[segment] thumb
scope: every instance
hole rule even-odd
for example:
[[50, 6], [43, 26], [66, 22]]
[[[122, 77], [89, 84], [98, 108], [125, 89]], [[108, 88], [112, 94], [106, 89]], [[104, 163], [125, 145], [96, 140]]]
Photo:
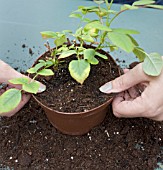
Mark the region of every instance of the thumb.
[[127, 72], [123, 75], [117, 78], [116, 79], [109, 82], [100, 87], [99, 90], [104, 93], [114, 93], [121, 92], [134, 86], [135, 85], [145, 81], [150, 81], [150, 76], [146, 75], [143, 70], [142, 65], [142, 63], [139, 64], [129, 71]]

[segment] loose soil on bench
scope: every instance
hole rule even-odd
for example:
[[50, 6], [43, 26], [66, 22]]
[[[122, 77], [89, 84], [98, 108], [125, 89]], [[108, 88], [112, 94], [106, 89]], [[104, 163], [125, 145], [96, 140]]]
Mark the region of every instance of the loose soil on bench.
[[[157, 122], [143, 118], [131, 119], [120, 119], [115, 117], [112, 113], [111, 105], [105, 119], [99, 126], [94, 128], [88, 133], [82, 136], [71, 136], [62, 134], [50, 124], [44, 112], [38, 104], [32, 99], [29, 102], [24, 108], [11, 118], [6, 118], [4, 117], [0, 118], [0, 169], [4, 168], [7, 166], [16, 170], [153, 170], [157, 166], [157, 162], [163, 162], [163, 122]], [[105, 99], [106, 95], [102, 94], [101, 100]], [[100, 81], [98, 87], [105, 83]], [[109, 81], [109, 80], [101, 77], [101, 80]], [[90, 92], [94, 92], [94, 88], [91, 88]], [[92, 80], [92, 84], [98, 79]], [[69, 94], [72, 94], [70, 89]], [[44, 83], [46, 83], [45, 79]]]
[[110, 108], [106, 117], [103, 123], [93, 129], [88, 134], [81, 136], [73, 136], [63, 135], [52, 126], [47, 119], [43, 111], [32, 98], [29, 102], [21, 111], [11, 118], [1, 118], [0, 123], [0, 168], [7, 166], [12, 167], [16, 170], [77, 170], [148, 170], [152, 170], [157, 166], [157, 162], [163, 162], [163, 150], [160, 149], [163, 145], [163, 122], [155, 122], [144, 118], [130, 119], [121, 119], [114, 117]]

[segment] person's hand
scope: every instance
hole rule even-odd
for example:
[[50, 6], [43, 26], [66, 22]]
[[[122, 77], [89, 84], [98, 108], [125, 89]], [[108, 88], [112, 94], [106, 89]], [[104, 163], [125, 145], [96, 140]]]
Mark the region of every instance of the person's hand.
[[119, 77], [112, 81], [107, 83], [100, 87], [100, 91], [106, 93], [119, 93], [113, 100], [112, 104], [113, 108], [113, 112], [115, 116], [120, 117], [126, 117], [130, 118], [135, 117], [144, 117], [159, 121], [163, 121], [163, 70], [160, 75], [156, 77], [149, 76], [145, 74], [142, 67], [142, 63], [140, 63], [132, 69], [130, 70], [124, 70], [125, 74]]
[[[11, 88], [15, 88], [19, 89], [22, 87], [19, 85], [15, 85], [8, 82], [8, 80], [15, 78], [26, 77], [26, 76], [18, 72], [11, 67], [7, 64], [1, 60], [0, 61], [0, 95], [6, 90]], [[0, 116], [5, 116], [9, 117], [13, 115], [21, 109], [29, 100], [31, 96], [30, 94], [26, 93], [25, 93], [22, 95], [22, 99], [18, 106], [13, 110], [9, 112], [3, 113], [2, 114], [0, 110]], [[46, 87], [42, 84], [40, 82], [40, 86], [39, 91], [40, 92], [44, 91]], [[4, 86], [6, 87], [3, 87]]]

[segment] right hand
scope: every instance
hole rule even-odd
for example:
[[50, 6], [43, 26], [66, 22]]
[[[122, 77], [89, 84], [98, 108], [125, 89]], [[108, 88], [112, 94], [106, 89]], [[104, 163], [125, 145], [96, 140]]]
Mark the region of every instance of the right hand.
[[113, 112], [115, 116], [120, 117], [132, 118], [133, 117], [144, 117], [159, 121], [163, 121], [163, 70], [160, 75], [156, 77], [149, 76], [145, 74], [142, 67], [142, 63], [140, 63], [132, 69], [127, 71], [126, 72], [125, 74], [119, 77], [112, 81], [107, 83], [100, 87], [100, 91], [106, 93], [119, 93], [113, 100], [112, 104], [113, 108]]

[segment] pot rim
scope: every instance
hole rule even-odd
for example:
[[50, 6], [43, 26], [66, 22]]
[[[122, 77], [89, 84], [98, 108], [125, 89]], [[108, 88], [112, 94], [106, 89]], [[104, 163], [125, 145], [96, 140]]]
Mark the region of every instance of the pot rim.
[[36, 96], [32, 94], [32, 97], [40, 104], [46, 108], [52, 111], [54, 111], [59, 114], [66, 115], [71, 115], [69, 114], [73, 115], [77, 115], [84, 114], [91, 112], [90, 113], [94, 111], [94, 110], [98, 110], [97, 109], [106, 105], [107, 107], [107, 104], [111, 103], [111, 102], [113, 99], [113, 97], [112, 97], [108, 100], [102, 104], [92, 109], [86, 110], [88, 111], [78, 112], [62, 112], [51, 108], [42, 103], [40, 100], [38, 100]]

